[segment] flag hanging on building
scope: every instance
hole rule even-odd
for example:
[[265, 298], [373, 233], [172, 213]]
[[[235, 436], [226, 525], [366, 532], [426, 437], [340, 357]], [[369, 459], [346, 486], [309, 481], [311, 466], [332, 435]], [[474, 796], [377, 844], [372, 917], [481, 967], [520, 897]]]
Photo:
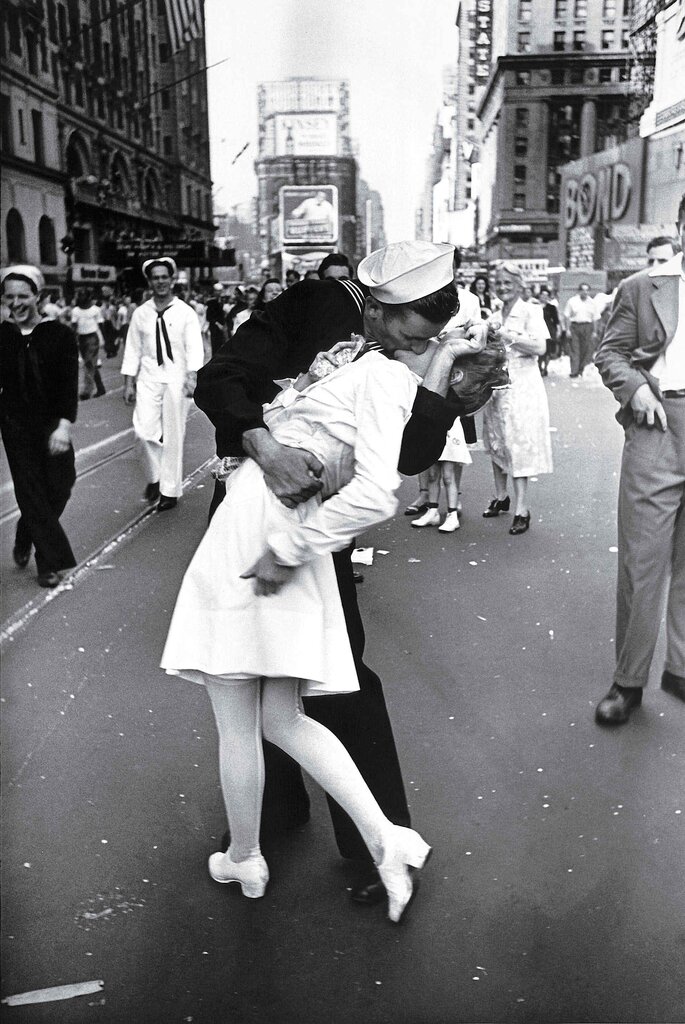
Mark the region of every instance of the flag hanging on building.
[[196, 40], [202, 36], [202, 19], [201, 0], [165, 0], [170, 52], [172, 55], [185, 47], [192, 40]]

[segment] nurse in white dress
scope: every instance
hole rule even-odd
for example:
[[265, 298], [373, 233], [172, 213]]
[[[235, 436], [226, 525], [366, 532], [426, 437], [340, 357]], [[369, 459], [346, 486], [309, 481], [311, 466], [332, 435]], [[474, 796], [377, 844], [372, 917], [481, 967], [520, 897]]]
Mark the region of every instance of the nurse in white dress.
[[[265, 421], [277, 442], [313, 452], [324, 466], [322, 493], [290, 510], [272, 494], [257, 463], [247, 459], [227, 479], [226, 496], [217, 510], [185, 576], [175, 609], [162, 661], [166, 671], [206, 685], [219, 730], [221, 783], [231, 834], [230, 850], [210, 856], [209, 872], [217, 882], [239, 881], [244, 895], [255, 898], [265, 892], [269, 872], [259, 848], [263, 772], [262, 735], [294, 758], [351, 816], [369, 848], [388, 893], [390, 920], [399, 921], [413, 894], [409, 867], [422, 867], [431, 850], [417, 832], [392, 824], [384, 815], [345, 748], [333, 734], [302, 712], [300, 695], [349, 692], [359, 688], [330, 553], [345, 548], [357, 534], [395, 513], [400, 482], [397, 467], [403, 430], [411, 412], [419, 379], [408, 367], [387, 357], [397, 350], [425, 352], [431, 332], [424, 329], [384, 335], [385, 354], [371, 350], [312, 384], [310, 374], [280, 393], [265, 413]], [[464, 354], [464, 342], [453, 338], [437, 348], [423, 382], [427, 387], [431, 368], [439, 365], [446, 386], [454, 356]]]
[[496, 517], [511, 506], [507, 490], [507, 477], [511, 475], [515, 498], [514, 518], [509, 532], [514, 535], [526, 532], [530, 524], [530, 512], [527, 498], [529, 477], [553, 472], [549, 427], [549, 409], [545, 388], [538, 365], [538, 356], [545, 353], [549, 331], [545, 323], [541, 305], [522, 300], [524, 283], [520, 268], [514, 263], [504, 262], [497, 269], [495, 283], [497, 294], [503, 303], [502, 310], [491, 317], [489, 323], [499, 328], [499, 335], [507, 350], [507, 363], [511, 384], [510, 388], [495, 392], [483, 415], [483, 440], [485, 449], [491, 457], [495, 484], [495, 496], [483, 514], [485, 518]]

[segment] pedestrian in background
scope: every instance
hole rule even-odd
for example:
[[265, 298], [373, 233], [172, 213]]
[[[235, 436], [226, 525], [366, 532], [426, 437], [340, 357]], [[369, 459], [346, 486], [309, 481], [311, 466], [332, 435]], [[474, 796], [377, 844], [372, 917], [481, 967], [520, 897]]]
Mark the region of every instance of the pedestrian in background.
[[57, 320], [42, 320], [38, 307], [38, 298], [44, 282], [41, 272], [32, 265], [16, 265], [4, 269], [0, 276], [3, 309], [8, 314], [0, 326], [0, 427], [20, 513], [13, 548], [13, 558], [18, 567], [25, 568], [34, 548], [39, 585], [52, 589], [60, 583], [60, 573], [76, 565], [71, 546], [60, 521], [75, 482], [75, 459], [71, 439], [71, 428], [76, 419], [78, 403], [78, 351], [73, 331]]
[[673, 258], [680, 250], [680, 248], [676, 240], [666, 236], [656, 236], [650, 240], [646, 248], [647, 260], [647, 266], [651, 268], [657, 265], [664, 264]]
[[564, 317], [569, 335], [570, 373], [570, 378], [576, 378], [582, 375], [585, 368], [592, 360], [596, 338], [595, 331], [595, 323], [598, 318], [590, 292], [589, 285], [585, 282], [581, 282], [578, 288], [578, 293], [569, 299], [564, 309]]
[[197, 371], [204, 362], [204, 351], [199, 321], [194, 309], [171, 292], [177, 265], [170, 257], [146, 260], [141, 268], [152, 289], [154, 295], [136, 309], [131, 318], [121, 370], [124, 380], [124, 402], [134, 405], [133, 426], [141, 453], [146, 482], [145, 497], [150, 503], [158, 499], [157, 510], [164, 511], [175, 507], [182, 492], [183, 449], [189, 401], [195, 387]]
[[482, 319], [487, 319], [493, 311], [493, 306], [488, 276], [481, 274], [477, 274], [469, 287], [469, 291], [475, 296], [478, 301], [481, 312]]
[[285, 278], [285, 287], [288, 288], [292, 286], [297, 283], [300, 279], [300, 275], [295, 269], [291, 268], [286, 271]]
[[557, 307], [551, 301], [551, 292], [548, 286], [544, 285], [540, 288], [539, 297], [542, 306], [543, 316], [548, 332], [548, 336], [545, 353], [538, 360], [541, 375], [544, 377], [548, 375], [548, 365], [550, 360], [560, 357], [559, 341], [560, 321]]
[[71, 311], [71, 325], [75, 333], [83, 365], [84, 377], [80, 395], [81, 400], [87, 400], [94, 395], [100, 397], [106, 393], [98, 365], [100, 346], [103, 340], [101, 329], [103, 318], [100, 308], [93, 300], [91, 292], [86, 289], [80, 289], [76, 296], [76, 304]]
[[526, 532], [530, 525], [530, 510], [528, 502], [528, 485], [530, 477], [552, 472], [552, 456], [549, 432], [549, 411], [547, 397], [536, 359], [545, 351], [548, 333], [541, 305], [523, 301], [524, 280], [520, 268], [514, 262], [503, 262], [497, 268], [495, 282], [496, 294], [503, 304], [501, 311], [489, 321], [505, 345], [511, 384], [508, 389], [497, 391], [483, 412], [483, 440], [485, 449], [491, 457], [495, 486], [495, 496], [483, 513], [484, 518], [496, 517], [510, 508], [510, 499], [507, 492], [507, 477], [511, 475], [515, 498], [514, 517], [509, 533], [515, 536]]
[[346, 255], [342, 253], [329, 253], [320, 263], [317, 271], [317, 275], [321, 280], [330, 278], [337, 279], [352, 279], [354, 275], [352, 264]]
[[249, 319], [255, 307], [259, 293], [259, 291], [255, 286], [251, 285], [243, 289], [244, 305], [240, 311], [234, 313], [232, 320], [233, 326], [233, 335], [237, 331], [239, 327]]
[[207, 302], [206, 313], [209, 335], [211, 354], [215, 354], [226, 339], [226, 315], [223, 298], [223, 285], [218, 282], [213, 285], [213, 294]]
[[271, 301], [281, 294], [283, 290], [280, 280], [274, 277], [270, 277], [265, 280], [260, 289], [256, 298], [254, 308], [256, 310], [263, 310], [267, 302]]
[[[596, 355], [596, 364], [605, 383], [621, 406], [616, 418], [626, 430], [618, 497], [618, 563], [615, 640], [616, 666], [610, 691], [596, 707], [595, 720], [601, 725], [623, 725], [641, 704], [662, 620], [666, 585], [666, 658], [661, 684], [665, 691], [685, 702], [685, 257], [680, 253], [620, 282], [603, 339]], [[677, 229], [685, 252], [685, 193], [677, 211]]]

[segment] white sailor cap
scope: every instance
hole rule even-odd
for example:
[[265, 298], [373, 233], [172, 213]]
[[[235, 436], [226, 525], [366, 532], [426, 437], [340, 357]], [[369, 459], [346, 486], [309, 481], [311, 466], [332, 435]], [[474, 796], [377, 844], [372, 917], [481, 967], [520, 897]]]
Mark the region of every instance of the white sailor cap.
[[36, 293], [39, 293], [46, 286], [42, 272], [36, 267], [32, 265], [14, 265], [4, 268], [0, 272], [0, 286], [8, 276], [14, 276], [26, 279], [32, 284]]
[[357, 272], [358, 279], [370, 288], [371, 295], [379, 301], [389, 304], [398, 304], [411, 302], [437, 291], [453, 281], [453, 262], [455, 247], [448, 243], [434, 243], [418, 240], [393, 243], [371, 253], [360, 262]]
[[172, 277], [176, 276], [177, 272], [177, 267], [175, 262], [171, 257], [163, 256], [144, 261], [142, 265], [142, 272], [145, 277], [148, 277], [148, 270], [154, 265], [158, 264], [167, 265]]

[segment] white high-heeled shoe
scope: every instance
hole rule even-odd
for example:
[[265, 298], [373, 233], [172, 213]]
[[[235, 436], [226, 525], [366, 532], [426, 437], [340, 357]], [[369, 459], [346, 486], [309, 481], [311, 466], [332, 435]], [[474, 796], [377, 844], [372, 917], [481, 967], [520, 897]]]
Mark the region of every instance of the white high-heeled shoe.
[[243, 896], [253, 899], [259, 898], [264, 895], [269, 878], [269, 872], [266, 862], [261, 854], [253, 854], [245, 860], [238, 862], [232, 862], [229, 852], [224, 853], [218, 852], [210, 856], [208, 862], [209, 873], [213, 880], [222, 883], [239, 882]]
[[411, 829], [394, 825], [384, 845], [382, 860], [376, 865], [378, 872], [388, 894], [388, 917], [393, 922], [400, 923], [405, 912], [408, 908], [414, 894], [414, 887], [410, 868], [420, 869], [425, 865], [432, 851], [431, 847], [425, 842], [419, 834]]

